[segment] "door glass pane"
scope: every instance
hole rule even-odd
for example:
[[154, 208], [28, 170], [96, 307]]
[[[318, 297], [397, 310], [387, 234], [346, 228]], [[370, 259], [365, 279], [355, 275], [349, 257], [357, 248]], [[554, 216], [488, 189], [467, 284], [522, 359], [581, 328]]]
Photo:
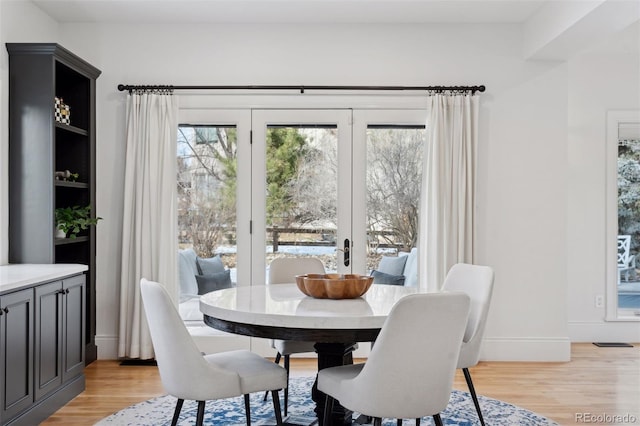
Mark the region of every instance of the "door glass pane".
[[208, 258], [219, 255], [226, 268], [231, 269], [231, 281], [236, 283], [236, 202], [237, 138], [235, 126], [195, 125], [180, 125], [178, 133], [177, 150], [177, 172], [178, 198], [177, 202], [178, 218], [178, 243], [180, 249], [191, 248], [201, 257]]
[[337, 155], [338, 139], [336, 126], [295, 125], [268, 125], [267, 129], [266, 142], [266, 262], [267, 266], [275, 257], [318, 257], [324, 262], [326, 272], [336, 271], [336, 253], [335, 246], [337, 223]]
[[637, 268], [640, 268], [640, 257], [637, 257], [640, 252], [640, 123], [619, 123], [618, 128], [618, 238], [617, 242], [618, 252], [618, 309], [640, 310], [640, 279]]
[[417, 245], [418, 235], [418, 221], [422, 173], [422, 160], [425, 136], [424, 126], [369, 126], [367, 130], [366, 153], [366, 202], [367, 238], [368, 242], [367, 259], [367, 270], [377, 269], [382, 256], [395, 256], [402, 252], [408, 252]]

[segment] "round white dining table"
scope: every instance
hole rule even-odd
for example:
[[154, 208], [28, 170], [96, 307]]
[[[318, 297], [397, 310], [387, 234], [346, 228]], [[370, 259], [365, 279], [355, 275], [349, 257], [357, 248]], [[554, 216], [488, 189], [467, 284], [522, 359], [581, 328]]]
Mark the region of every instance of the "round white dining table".
[[[427, 291], [414, 287], [373, 284], [363, 297], [341, 300], [317, 299], [304, 295], [295, 284], [241, 286], [208, 293], [200, 297], [200, 309], [204, 315], [204, 322], [211, 327], [231, 333], [264, 338], [290, 340], [313, 341], [318, 355], [318, 370], [329, 367], [353, 363], [352, 354], [357, 342], [371, 342], [375, 340], [391, 309], [398, 300], [407, 295]], [[351, 424], [351, 413], [335, 403], [331, 424]], [[315, 411], [321, 425], [325, 399], [314, 383], [312, 397], [316, 404]]]

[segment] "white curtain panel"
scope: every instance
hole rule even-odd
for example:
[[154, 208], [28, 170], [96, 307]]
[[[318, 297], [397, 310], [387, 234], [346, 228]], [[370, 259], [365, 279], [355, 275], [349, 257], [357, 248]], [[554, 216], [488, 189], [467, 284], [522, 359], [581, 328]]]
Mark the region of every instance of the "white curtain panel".
[[150, 359], [155, 356], [143, 309], [139, 285], [140, 279], [144, 278], [162, 283], [173, 297], [177, 299], [177, 285], [176, 190], [176, 158], [177, 118], [177, 98], [171, 94], [133, 93], [127, 97], [127, 139], [122, 240], [122, 266], [120, 286], [119, 357]]
[[439, 290], [450, 267], [458, 262], [473, 263], [475, 184], [478, 133], [477, 129], [479, 96], [469, 94], [444, 94], [433, 94], [428, 97], [427, 140], [425, 145], [423, 177], [420, 208], [420, 286], [431, 291]]

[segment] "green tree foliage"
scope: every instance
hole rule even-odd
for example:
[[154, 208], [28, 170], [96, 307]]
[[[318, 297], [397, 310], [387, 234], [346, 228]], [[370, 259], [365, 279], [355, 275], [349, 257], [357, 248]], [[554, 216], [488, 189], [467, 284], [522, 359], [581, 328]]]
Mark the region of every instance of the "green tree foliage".
[[306, 138], [294, 128], [270, 128], [267, 134], [267, 183], [267, 225], [289, 226], [295, 219], [294, 212], [296, 208], [292, 187], [298, 172], [301, 160], [308, 152]]

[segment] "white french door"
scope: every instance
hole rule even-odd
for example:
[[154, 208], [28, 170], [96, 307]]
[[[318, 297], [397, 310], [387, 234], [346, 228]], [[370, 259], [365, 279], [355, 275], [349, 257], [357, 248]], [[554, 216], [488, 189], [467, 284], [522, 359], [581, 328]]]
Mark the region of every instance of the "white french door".
[[[303, 255], [317, 255], [322, 258], [328, 272], [364, 274], [376, 266], [381, 255], [410, 250], [417, 242], [417, 220], [421, 181], [421, 157], [424, 145], [425, 112], [421, 109], [371, 110], [332, 109], [314, 110], [252, 110], [252, 283], [264, 283], [269, 262], [274, 256]], [[290, 179], [277, 175], [287, 166], [277, 148], [288, 144], [291, 152], [292, 136], [304, 150], [297, 159], [297, 171], [289, 173]], [[274, 195], [283, 185], [293, 195], [292, 206], [282, 218], [274, 214]], [[305, 233], [305, 229], [323, 235]], [[311, 245], [321, 245], [311, 250]]]
[[304, 109], [286, 110], [252, 110], [252, 198], [251, 202], [252, 220], [252, 283], [261, 284], [267, 281], [266, 271], [271, 258], [278, 256], [307, 255], [321, 257], [328, 272], [348, 273], [352, 271], [351, 237], [352, 231], [352, 134], [351, 123], [352, 111], [347, 109], [329, 110], [308, 110]]

